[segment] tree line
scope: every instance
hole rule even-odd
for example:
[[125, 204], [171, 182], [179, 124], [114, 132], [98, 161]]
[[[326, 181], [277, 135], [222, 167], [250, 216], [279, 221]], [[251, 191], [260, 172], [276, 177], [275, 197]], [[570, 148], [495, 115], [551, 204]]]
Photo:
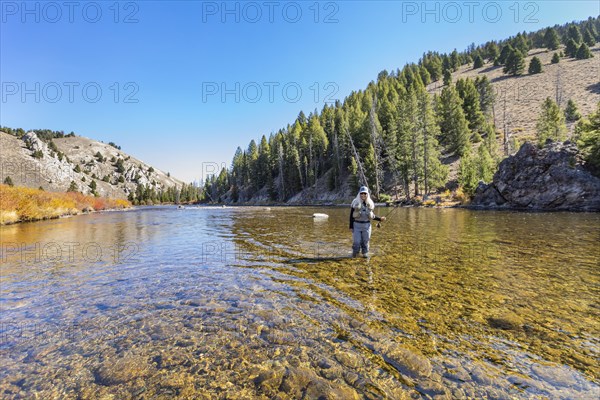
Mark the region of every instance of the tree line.
[[[376, 82], [371, 82], [366, 89], [353, 92], [343, 101], [327, 104], [320, 111], [316, 109], [307, 116], [301, 111], [295, 121], [267, 137], [263, 135], [259, 141], [251, 140], [246, 149], [237, 148], [230, 167], [207, 179], [203, 188], [203, 198], [208, 201], [245, 202], [256, 196], [273, 201], [286, 201], [305, 189], [317, 190], [317, 182], [324, 177], [330, 191], [340, 190], [349, 181], [352, 191], [364, 184], [370, 186], [376, 199], [386, 199], [392, 194], [409, 199], [416, 196], [423, 196], [442, 188], [447, 183], [448, 169], [443, 160], [458, 156], [461, 160], [457, 182], [469, 192], [473, 192], [477, 181], [490, 181], [502, 155], [498, 148], [496, 132], [492, 114], [496, 95], [486, 76], [475, 79], [460, 79], [454, 84], [450, 75], [462, 66], [472, 63], [479, 68], [486, 62], [504, 66], [504, 73], [520, 74], [525, 66], [521, 60], [531, 48], [558, 48], [561, 42], [566, 45], [574, 43], [579, 47], [592, 46], [599, 40], [600, 18], [590, 18], [585, 21], [557, 26], [530, 33], [523, 32], [504, 41], [491, 41], [476, 47], [473, 43], [466, 51], [447, 54], [427, 51], [418, 62], [405, 65], [402, 70], [380, 72]], [[430, 95], [425, 88], [429, 84], [443, 79], [444, 87], [439, 95]], [[535, 62], [529, 73], [539, 72]]]

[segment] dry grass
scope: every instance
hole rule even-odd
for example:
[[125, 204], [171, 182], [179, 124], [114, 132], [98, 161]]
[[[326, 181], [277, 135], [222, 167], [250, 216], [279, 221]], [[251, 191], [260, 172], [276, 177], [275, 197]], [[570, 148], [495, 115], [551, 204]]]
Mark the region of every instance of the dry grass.
[[132, 206], [128, 201], [120, 199], [97, 198], [74, 192], [62, 193], [47, 192], [37, 189], [22, 187], [16, 187], [0, 184], [0, 225], [8, 224], [25, 221], [32, 221], [55, 218], [65, 215], [79, 214], [85, 210], [92, 210], [97, 211], [109, 209], [120, 209]]
[[[570, 98], [574, 101], [582, 115], [586, 116], [594, 112], [600, 99], [600, 42], [591, 48], [593, 58], [585, 60], [578, 60], [571, 58], [562, 58], [558, 64], [551, 64], [551, 59], [554, 53], [564, 51], [564, 45], [558, 51], [551, 51], [544, 49], [531, 49], [525, 59], [525, 70], [522, 76], [515, 77], [504, 74], [502, 66], [494, 67], [492, 63], [487, 63], [481, 68], [473, 69], [472, 64], [462, 67], [451, 76], [454, 83], [459, 79], [469, 78], [473, 80], [477, 77], [486, 76], [491, 83], [496, 94], [493, 117], [496, 128], [499, 151], [503, 150], [504, 129], [509, 134], [510, 154], [514, 154], [525, 141], [536, 141], [536, 125], [543, 101], [548, 97], [556, 101], [557, 96], [560, 100], [560, 106], [563, 110]], [[539, 57], [543, 65], [543, 73], [531, 75], [527, 72], [530, 60], [535, 56]], [[449, 181], [457, 180], [459, 162], [459, 157], [446, 161], [449, 166]], [[430, 84], [427, 88], [430, 93], [440, 94], [444, 84], [439, 81]], [[467, 200], [462, 193], [456, 193], [456, 200], [464, 204]], [[569, 137], [573, 134], [575, 123], [568, 123]], [[507, 156], [503, 152], [502, 157]]]
[[[557, 95], [560, 100], [560, 107], [564, 109], [568, 100], [572, 99], [578, 107], [582, 115], [586, 116], [594, 112], [600, 98], [600, 42], [591, 48], [594, 58], [583, 60], [568, 58], [561, 59], [558, 64], [551, 64], [551, 59], [554, 53], [565, 49], [563, 45], [558, 51], [551, 51], [544, 49], [531, 49], [525, 60], [525, 70], [522, 76], [515, 77], [504, 74], [502, 66], [494, 67], [492, 63], [487, 63], [481, 68], [473, 69], [472, 65], [464, 66], [452, 76], [453, 83], [462, 78], [474, 79], [485, 74], [494, 87], [497, 96], [494, 111], [494, 121], [498, 131], [503, 131], [505, 123], [510, 135], [521, 142], [528, 140], [535, 140], [536, 126], [543, 101], [548, 97], [556, 101]], [[543, 65], [543, 73], [531, 75], [527, 72], [530, 60], [535, 56], [539, 57]], [[442, 85], [441, 81], [428, 85], [428, 90], [432, 93], [441, 93]], [[570, 133], [573, 132], [574, 124], [569, 124]], [[511, 149], [512, 153], [519, 149]]]

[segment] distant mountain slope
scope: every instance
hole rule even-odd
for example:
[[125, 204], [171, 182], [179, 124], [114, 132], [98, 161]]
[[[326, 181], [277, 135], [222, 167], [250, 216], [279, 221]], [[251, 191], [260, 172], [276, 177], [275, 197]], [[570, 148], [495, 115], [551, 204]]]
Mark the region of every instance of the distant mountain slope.
[[36, 188], [41, 187], [45, 190], [63, 192], [69, 190], [73, 181], [76, 190], [86, 194], [93, 194], [94, 181], [96, 187], [95, 192], [100, 196], [114, 198], [127, 198], [130, 193], [135, 193], [138, 184], [149, 186], [157, 191], [163, 190], [175, 186], [180, 187], [184, 183], [112, 146], [88, 138], [75, 136], [71, 137], [55, 138], [47, 142], [41, 141], [33, 131], [20, 138], [0, 131], [0, 159], [1, 163], [0, 178], [2, 182], [9, 176], [14, 185]]

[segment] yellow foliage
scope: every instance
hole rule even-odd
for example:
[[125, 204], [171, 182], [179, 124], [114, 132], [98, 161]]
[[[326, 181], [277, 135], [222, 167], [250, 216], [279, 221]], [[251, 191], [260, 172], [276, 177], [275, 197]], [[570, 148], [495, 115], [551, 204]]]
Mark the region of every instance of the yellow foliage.
[[469, 197], [464, 191], [462, 187], [460, 187], [455, 191], [454, 196], [454, 198], [462, 204], [463, 204], [467, 203], [470, 199]]
[[436, 206], [436, 201], [432, 199], [428, 199], [423, 202], [422, 205], [425, 206], [429, 207]]
[[37, 189], [22, 187], [16, 187], [0, 184], [0, 224], [8, 224], [23, 221], [32, 221], [53, 218], [57, 218], [62, 215], [77, 214], [88, 208], [97, 211], [116, 208], [127, 208], [132, 206], [128, 201], [120, 199], [97, 198], [73, 192], [63, 193], [48, 192]]

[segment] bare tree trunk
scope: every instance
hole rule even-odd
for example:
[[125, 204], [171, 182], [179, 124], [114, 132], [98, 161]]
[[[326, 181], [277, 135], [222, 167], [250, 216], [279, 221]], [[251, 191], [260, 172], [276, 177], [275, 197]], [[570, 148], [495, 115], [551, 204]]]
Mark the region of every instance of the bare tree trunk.
[[506, 92], [504, 93], [503, 112], [503, 120], [504, 142], [504, 151], [506, 156], [510, 156], [510, 148], [509, 137], [510, 133], [509, 128], [509, 123], [508, 119], [511, 115], [507, 113], [507, 107]]
[[369, 186], [368, 183], [366, 176], [364, 172], [364, 169], [359, 156], [355, 147], [353, 141], [349, 132], [347, 128], [345, 129], [346, 133], [349, 139], [353, 152], [359, 171], [361, 175], [362, 181], [364, 185]]
[[558, 66], [557, 71], [556, 81], [555, 88], [555, 92], [556, 102], [560, 109], [561, 106], [562, 98], [562, 92], [561, 75], [561, 71], [560, 66]]
[[377, 139], [378, 135], [376, 126], [375, 121], [375, 108], [376, 98], [372, 101], [372, 105], [369, 116], [370, 120], [371, 133], [371, 137], [374, 150], [374, 155], [375, 177], [375, 197], [379, 198], [380, 189], [379, 174], [380, 176], [379, 159], [380, 147]]
[[280, 188], [279, 201], [283, 201], [285, 197], [285, 179], [283, 173], [283, 166], [284, 162], [283, 151], [283, 147], [281, 143], [279, 143], [278, 148], [278, 154], [279, 172]]

